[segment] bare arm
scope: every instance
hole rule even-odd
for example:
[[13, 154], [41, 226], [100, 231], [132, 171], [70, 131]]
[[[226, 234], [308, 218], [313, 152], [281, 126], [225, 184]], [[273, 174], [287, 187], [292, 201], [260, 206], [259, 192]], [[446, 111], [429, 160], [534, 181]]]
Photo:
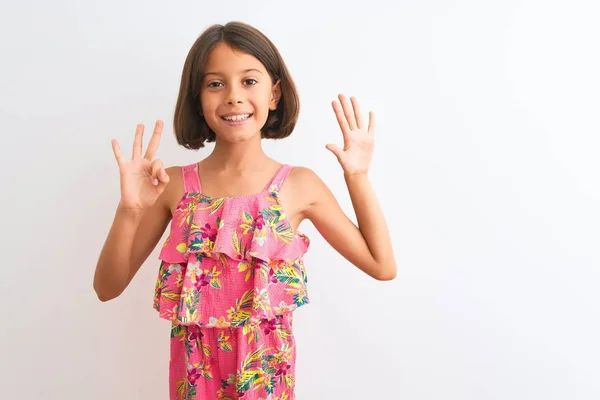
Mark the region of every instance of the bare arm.
[[309, 170], [303, 171], [305, 183], [312, 189], [306, 192], [312, 194], [304, 213], [326, 240], [343, 256], [368, 275], [379, 280], [390, 280], [395, 278], [397, 269], [390, 236], [384, 216], [368, 177], [368, 172], [373, 150], [374, 115], [370, 112], [369, 127], [365, 129], [356, 99], [351, 98], [352, 108], [343, 95], [339, 95], [342, 106], [333, 101], [333, 107], [344, 137], [344, 150], [330, 143], [326, 147], [335, 154], [343, 169], [345, 179], [357, 219], [358, 227], [346, 216], [329, 189], [318, 176]]
[[117, 208], [113, 222], [97, 263], [94, 279], [94, 288], [100, 301], [107, 301], [117, 297], [125, 290], [141, 266], [158, 243], [168, 224], [170, 217], [170, 210], [157, 201], [150, 209], [144, 212], [133, 211], [123, 208], [120, 204]]
[[311, 193], [310, 206], [303, 212], [329, 244], [351, 263], [370, 276], [378, 280], [390, 280], [396, 278], [397, 270], [390, 236], [384, 216], [371, 185], [366, 175], [358, 175], [346, 177], [346, 181], [358, 223], [358, 226], [346, 215], [339, 205], [333, 194], [323, 181], [312, 171], [304, 168], [303, 175], [304, 187], [311, 188], [305, 192]]
[[127, 162], [121, 152], [117, 141], [113, 139], [113, 149], [119, 166], [121, 181], [121, 198], [110, 230], [97, 262], [93, 285], [98, 297], [102, 301], [108, 301], [118, 296], [123, 292], [161, 237], [169, 221], [170, 211], [166, 204], [163, 194], [170, 180], [170, 175], [164, 170], [161, 160], [151, 160], [157, 148], [162, 130], [162, 122], [158, 121], [144, 158], [141, 158], [143, 126], [139, 124], [135, 136], [133, 157], [131, 162]]

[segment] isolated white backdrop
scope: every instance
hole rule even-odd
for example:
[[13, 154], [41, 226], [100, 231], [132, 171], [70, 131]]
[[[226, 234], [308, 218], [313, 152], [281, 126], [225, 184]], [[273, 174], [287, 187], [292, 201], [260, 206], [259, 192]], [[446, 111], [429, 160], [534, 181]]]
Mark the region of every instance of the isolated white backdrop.
[[510, 0], [499, 2], [467, 0], [292, 2], [33, 1], [3, 2], [0, 10], [2, 155], [0, 168], [3, 216], [1, 286], [1, 397], [7, 399], [130, 399], [161, 400], [167, 398], [169, 323], [158, 318], [151, 304], [158, 263], [155, 250], [125, 293], [113, 302], [99, 303], [92, 289], [92, 277], [98, 255], [110, 225], [119, 194], [118, 173], [109, 142], [115, 136], [130, 150], [136, 123], [164, 119], [167, 127], [158, 156], [168, 165], [189, 163], [204, 157], [213, 146], [195, 153], [176, 146], [170, 127], [184, 58], [195, 39], [209, 24], [241, 19], [265, 32], [279, 48], [297, 84], [301, 100], [301, 116], [294, 135], [282, 142], [264, 142], [268, 153], [285, 162], [311, 167], [328, 183], [347, 212], [354, 217], [339, 165], [324, 145], [341, 139], [330, 104], [339, 92], [358, 97], [364, 111], [374, 110], [377, 117], [376, 150], [371, 177], [388, 219], [400, 271], [395, 281], [375, 282], [331, 250], [308, 222], [300, 226], [313, 240], [307, 259], [311, 304], [296, 311], [297, 399], [463, 399], [600, 399], [598, 296], [600, 227], [598, 173], [600, 82], [598, 3], [591, 1]]

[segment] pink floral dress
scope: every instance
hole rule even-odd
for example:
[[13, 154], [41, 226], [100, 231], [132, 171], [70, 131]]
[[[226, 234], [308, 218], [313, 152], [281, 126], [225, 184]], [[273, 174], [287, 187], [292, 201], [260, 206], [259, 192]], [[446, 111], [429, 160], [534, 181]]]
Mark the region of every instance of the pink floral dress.
[[249, 399], [294, 400], [296, 346], [292, 330], [292, 311], [309, 302], [306, 289], [307, 277], [302, 259], [309, 246], [309, 238], [293, 230], [279, 201], [278, 193], [292, 167], [284, 164], [261, 193], [246, 196], [213, 198], [202, 193], [196, 163], [182, 167], [185, 192], [171, 220], [170, 233], [161, 250], [159, 257], [161, 261], [154, 299], [154, 307], [161, 317], [172, 321], [169, 377], [170, 399]]

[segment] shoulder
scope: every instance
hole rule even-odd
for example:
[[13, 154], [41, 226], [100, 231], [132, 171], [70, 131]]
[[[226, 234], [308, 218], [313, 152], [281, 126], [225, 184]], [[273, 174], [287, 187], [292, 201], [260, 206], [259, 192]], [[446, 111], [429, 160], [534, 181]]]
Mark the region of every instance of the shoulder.
[[169, 182], [164, 191], [172, 190], [178, 187], [183, 188], [183, 166], [171, 166], [165, 168], [165, 172], [169, 175]]
[[183, 166], [170, 166], [165, 168], [165, 172], [169, 175], [169, 182], [166, 187], [164, 191], [159, 198], [162, 203], [164, 207], [169, 209], [172, 211], [176, 209], [179, 201], [183, 195], [184, 190], [183, 175]]
[[304, 180], [313, 179], [318, 176], [317, 175], [315, 171], [307, 167], [301, 166], [290, 165], [291, 168], [289, 176], [290, 179], [300, 180]]
[[165, 168], [165, 170], [169, 175], [172, 178], [176, 176], [174, 175], [181, 175], [183, 167], [184, 166], [176, 165], [174, 166], [170, 166]]
[[307, 167], [301, 166], [292, 166], [289, 174], [288, 179], [292, 184], [294, 186], [305, 187], [314, 185], [320, 183], [321, 179], [315, 171]]
[[298, 206], [297, 208], [304, 218], [312, 220], [321, 220], [326, 219], [335, 214], [339, 210], [339, 206], [333, 193], [317, 172], [309, 168], [300, 166], [294, 166], [288, 175], [289, 195]]
[[198, 163], [192, 163], [188, 164], [180, 165], [175, 165], [164, 168], [170, 178], [170, 182], [178, 183], [182, 183], [184, 178], [184, 172], [189, 174], [190, 173], [197, 174], [197, 167]]
[[328, 187], [318, 174], [312, 169], [302, 166], [293, 166], [288, 176], [289, 184], [295, 195], [301, 196], [305, 200], [304, 203], [308, 205], [314, 204], [325, 193], [329, 191]]

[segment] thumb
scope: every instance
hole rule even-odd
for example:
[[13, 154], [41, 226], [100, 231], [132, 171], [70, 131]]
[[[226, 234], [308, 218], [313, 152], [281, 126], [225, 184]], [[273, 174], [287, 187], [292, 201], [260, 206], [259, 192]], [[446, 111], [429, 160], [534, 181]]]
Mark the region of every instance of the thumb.
[[341, 148], [338, 145], [334, 144], [327, 144], [326, 147], [329, 151], [331, 151], [337, 158], [339, 162], [341, 159], [342, 153], [343, 153]]
[[159, 171], [156, 179], [154, 180], [157, 182], [155, 188], [160, 195], [169, 183], [170, 181], [170, 177], [168, 173], [167, 173], [164, 169], [164, 168]]

